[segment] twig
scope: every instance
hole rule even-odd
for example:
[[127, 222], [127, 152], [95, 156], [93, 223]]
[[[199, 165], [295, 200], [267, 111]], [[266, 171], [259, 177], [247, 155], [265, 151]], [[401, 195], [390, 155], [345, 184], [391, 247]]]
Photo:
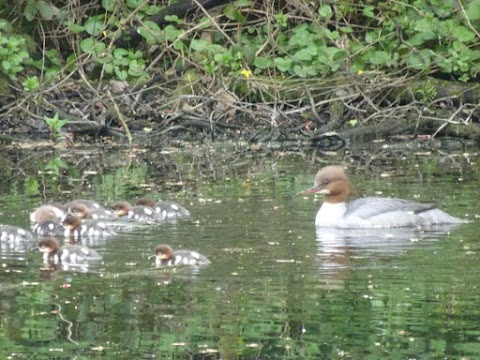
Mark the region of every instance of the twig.
[[59, 304], [54, 304], [58, 306], [58, 311], [57, 313], [62, 321], [68, 324], [67, 327], [67, 340], [75, 344], [75, 345], [79, 345], [79, 343], [72, 339], [72, 331], [73, 323], [70, 321], [64, 318], [61, 312], [61, 305]]
[[109, 97], [113, 104], [116, 113], [120, 122], [125, 130], [129, 144], [129, 147], [132, 147], [132, 136], [129, 129], [127, 124], [121, 112], [110, 91], [109, 89], [107, 92]]

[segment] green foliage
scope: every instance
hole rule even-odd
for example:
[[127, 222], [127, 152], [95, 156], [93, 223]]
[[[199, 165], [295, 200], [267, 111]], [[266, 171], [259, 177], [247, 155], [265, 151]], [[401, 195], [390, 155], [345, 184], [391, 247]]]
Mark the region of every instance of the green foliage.
[[[450, 1], [365, 2], [347, 3], [336, 0], [330, 3], [312, 3], [309, 12], [299, 5], [291, 4], [289, 9], [272, 7], [267, 3], [240, 0], [229, 3], [221, 9], [219, 16], [193, 18], [187, 21], [174, 15], [166, 16], [167, 25], [161, 27], [149, 17], [158, 14], [162, 7], [142, 0], [127, 0], [120, 5], [115, 0], [102, 0], [100, 5], [81, 15], [77, 16], [47, 0], [25, 0], [13, 13], [22, 14], [13, 21], [0, 20], [0, 72], [21, 83], [26, 91], [34, 91], [39, 85], [34, 83], [34, 73], [22, 74], [25, 70], [41, 72], [41, 80], [50, 80], [64, 71], [74, 71], [80, 64], [93, 63], [95, 68], [89, 75], [139, 82], [151, 78], [154, 69], [149, 67], [151, 60], [164, 71], [187, 64], [198, 64], [206, 74], [219, 73], [237, 76], [242, 69], [249, 69], [255, 75], [271, 76], [275, 74], [288, 77], [306, 78], [327, 76], [340, 72], [395, 71], [449, 74], [465, 82], [480, 74], [480, 51], [477, 46], [480, 21], [480, 0], [466, 0], [461, 3]], [[116, 47], [114, 40], [134, 23], [144, 42], [132, 49]], [[49, 37], [31, 40], [32, 45], [46, 43], [41, 56], [30, 55], [28, 43], [32, 34], [50, 33]], [[51, 36], [56, 32], [62, 32], [62, 36]]]
[[124, 48], [115, 48], [112, 53], [106, 53], [105, 57], [100, 57], [96, 60], [100, 63], [104, 65], [105, 72], [108, 74], [115, 74], [116, 78], [121, 80], [125, 80], [133, 78], [138, 78], [142, 77], [147, 79], [148, 75], [145, 71], [145, 63], [142, 52], [138, 50], [137, 51], [122, 49]]
[[51, 160], [46, 164], [45, 168], [45, 172], [51, 172], [58, 176], [60, 174], [60, 170], [68, 168], [67, 164], [59, 157], [58, 157]]
[[436, 87], [432, 82], [428, 81], [423, 88], [419, 88], [415, 90], [418, 100], [424, 103], [425, 104], [432, 102], [436, 97], [437, 96], [437, 92]]
[[60, 119], [58, 115], [58, 113], [56, 113], [53, 118], [52, 118], [45, 116], [44, 117], [45, 122], [46, 122], [50, 129], [53, 136], [56, 140], [60, 139], [63, 135], [62, 135], [61, 131], [64, 126], [68, 124], [69, 121], [66, 119]]
[[23, 89], [27, 92], [32, 92], [36, 91], [39, 87], [40, 85], [37, 76], [33, 76], [31, 77], [27, 77], [22, 83]]
[[27, 50], [26, 41], [25, 37], [13, 34], [13, 31], [10, 24], [6, 20], [0, 19], [0, 72], [6, 75], [11, 79], [15, 79], [17, 74], [24, 69], [25, 64], [29, 58], [29, 54]]

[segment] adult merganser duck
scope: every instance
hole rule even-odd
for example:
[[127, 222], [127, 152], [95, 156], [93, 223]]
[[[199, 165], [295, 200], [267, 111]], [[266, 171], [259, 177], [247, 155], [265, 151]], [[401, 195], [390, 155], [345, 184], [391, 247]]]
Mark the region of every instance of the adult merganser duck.
[[437, 208], [434, 204], [422, 203], [407, 200], [391, 198], [369, 197], [357, 199], [350, 202], [346, 202], [351, 190], [351, 184], [343, 168], [339, 166], [328, 166], [321, 169], [316, 175], [313, 187], [302, 192], [304, 194], [316, 192], [325, 195], [325, 199], [316, 216], [315, 223], [316, 227], [357, 228], [378, 228], [401, 227], [420, 227], [447, 224], [461, 224], [469, 221], [454, 217]]
[[141, 198], [137, 200], [136, 205], [147, 206], [153, 208], [156, 213], [160, 214], [163, 220], [173, 219], [186, 217], [190, 216], [190, 212], [185, 208], [177, 203], [171, 202], [161, 201], [155, 202], [154, 200]]
[[189, 250], [178, 250], [174, 252], [170, 246], [166, 244], [162, 244], [157, 246], [154, 250], [155, 258], [156, 256], [155, 265], [157, 267], [166, 266], [181, 265], [202, 266], [210, 264], [210, 261], [203, 255], [195, 251]]
[[52, 237], [47, 237], [39, 241], [38, 245], [39, 251], [43, 253], [43, 261], [47, 264], [57, 264], [61, 263], [64, 265], [69, 265], [88, 266], [88, 261], [97, 261], [103, 258], [94, 250], [82, 245], [66, 244], [61, 247], [58, 240]]

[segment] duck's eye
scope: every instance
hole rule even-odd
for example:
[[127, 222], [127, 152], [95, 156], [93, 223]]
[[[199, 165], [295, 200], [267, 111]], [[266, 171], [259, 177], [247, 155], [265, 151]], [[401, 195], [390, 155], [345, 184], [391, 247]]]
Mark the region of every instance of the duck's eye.
[[328, 185], [330, 181], [328, 180], [330, 179], [323, 179], [322, 184], [324, 185]]

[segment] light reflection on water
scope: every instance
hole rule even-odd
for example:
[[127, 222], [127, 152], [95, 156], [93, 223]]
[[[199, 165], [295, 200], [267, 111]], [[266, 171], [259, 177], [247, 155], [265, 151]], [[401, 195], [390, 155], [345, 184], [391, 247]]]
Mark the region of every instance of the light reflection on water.
[[[191, 218], [177, 222], [119, 230], [116, 238], [90, 243], [105, 259], [88, 273], [38, 270], [42, 267], [41, 254], [33, 248], [20, 252], [2, 250], [4, 268], [0, 274], [2, 314], [0, 332], [1, 358], [16, 353], [18, 358], [48, 358], [52, 356], [72, 357], [80, 350], [85, 357], [125, 358], [266, 359], [300, 358], [309, 359], [327, 358], [456, 357], [461, 355], [476, 356], [478, 325], [478, 278], [476, 226], [470, 223], [454, 229], [439, 229], [429, 232], [399, 229], [380, 232], [315, 232], [313, 224], [317, 204], [296, 194], [312, 180], [292, 176], [270, 182], [251, 182], [247, 184], [229, 181], [218, 184], [210, 190], [212, 201], [206, 201], [200, 190], [190, 201]], [[212, 261], [212, 265], [201, 270], [186, 268], [159, 270], [154, 268], [153, 248], [160, 243], [169, 243], [175, 248], [198, 250]], [[15, 219], [15, 225], [27, 226], [29, 203], [19, 200], [16, 217], [6, 214], [4, 222]], [[474, 187], [462, 190], [470, 192], [473, 199]], [[450, 185], [438, 183], [445, 190]]]

